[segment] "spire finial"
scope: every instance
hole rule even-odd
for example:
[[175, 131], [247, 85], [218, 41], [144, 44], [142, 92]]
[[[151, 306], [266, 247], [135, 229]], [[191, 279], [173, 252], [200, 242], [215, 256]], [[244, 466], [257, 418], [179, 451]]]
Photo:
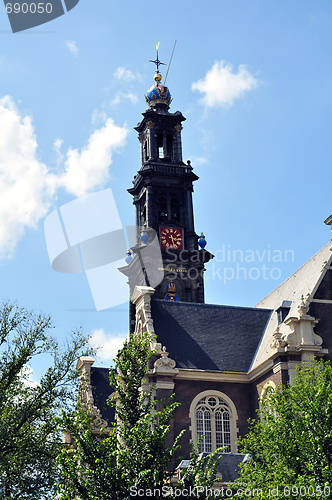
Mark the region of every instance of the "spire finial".
[[158, 54], [160, 42], [158, 42], [158, 44], [156, 46], [156, 59], [154, 60], [149, 60], [149, 62], [151, 62], [155, 64], [157, 68], [156, 73], [160, 74], [159, 73], [159, 66], [162, 65], [166, 65], [166, 63], [164, 63], [159, 60], [159, 56]]
[[149, 107], [154, 107], [159, 104], [163, 104], [167, 106], [168, 110], [171, 100], [172, 100], [171, 95], [168, 88], [161, 83], [162, 77], [161, 73], [159, 71], [159, 65], [167, 65], [159, 60], [159, 41], [156, 47], [156, 59], [148, 61], [155, 64], [157, 68], [155, 72], [154, 78], [155, 84], [149, 90], [145, 97], [147, 103]]

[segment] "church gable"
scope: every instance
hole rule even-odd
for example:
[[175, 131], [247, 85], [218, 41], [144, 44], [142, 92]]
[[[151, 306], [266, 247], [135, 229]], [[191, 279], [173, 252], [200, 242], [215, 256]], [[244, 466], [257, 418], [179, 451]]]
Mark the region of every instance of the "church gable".
[[[278, 348], [295, 349], [301, 344], [311, 344], [318, 346], [326, 347], [316, 335], [320, 330], [320, 325], [316, 326], [323, 318], [314, 311], [313, 304], [320, 300], [316, 297], [331, 296], [331, 263], [332, 259], [331, 248], [331, 241], [325, 246], [297, 271], [265, 298], [256, 305], [260, 308], [266, 307], [275, 311], [271, 316], [269, 323], [252, 365], [252, 369], [256, 368], [274, 354], [274, 349]], [[307, 331], [306, 339], [301, 339], [301, 334], [295, 324], [301, 318], [307, 321], [311, 334]], [[277, 311], [281, 309], [283, 304], [288, 304], [287, 314], [280, 320]], [[310, 353], [318, 352], [316, 348]]]

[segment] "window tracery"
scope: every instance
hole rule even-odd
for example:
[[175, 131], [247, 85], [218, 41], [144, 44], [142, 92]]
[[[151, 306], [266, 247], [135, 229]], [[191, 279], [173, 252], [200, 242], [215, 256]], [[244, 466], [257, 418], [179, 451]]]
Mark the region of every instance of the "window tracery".
[[218, 448], [223, 448], [224, 453], [236, 451], [236, 425], [237, 415], [235, 407], [231, 400], [224, 394], [217, 391], [205, 391], [194, 398], [190, 408], [192, 437], [195, 443], [199, 442], [199, 451], [209, 453], [214, 451]]

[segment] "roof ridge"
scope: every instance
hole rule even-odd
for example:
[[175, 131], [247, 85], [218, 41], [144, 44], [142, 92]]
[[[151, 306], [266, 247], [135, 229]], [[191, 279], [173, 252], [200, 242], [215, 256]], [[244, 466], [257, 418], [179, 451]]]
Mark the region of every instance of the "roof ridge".
[[265, 311], [268, 310], [272, 310], [269, 308], [260, 308], [253, 306], [237, 306], [218, 304], [211, 304], [203, 303], [189, 302], [179, 301], [181, 302], [166, 301], [162, 299], [153, 299], [152, 302], [156, 302], [169, 305], [172, 304], [171, 307], [179, 307], [184, 305], [188, 306], [197, 307], [197, 306], [202, 307], [207, 307], [220, 308], [231, 309], [254, 310], [254, 311], [261, 310]]

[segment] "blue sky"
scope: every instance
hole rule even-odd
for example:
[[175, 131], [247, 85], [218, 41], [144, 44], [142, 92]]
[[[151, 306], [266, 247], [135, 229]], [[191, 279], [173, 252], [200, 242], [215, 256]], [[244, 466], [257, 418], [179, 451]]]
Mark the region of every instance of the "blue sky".
[[127, 305], [96, 312], [85, 275], [56, 273], [51, 267], [46, 249], [43, 226], [46, 214], [77, 197], [108, 187], [112, 189], [123, 226], [134, 224], [134, 207], [127, 191], [140, 164], [139, 144], [134, 129], [146, 107], [144, 94], [153, 82], [154, 67], [148, 60], [155, 57], [155, 44], [160, 41], [160, 59], [168, 63], [175, 39], [177, 44], [167, 80], [173, 99], [171, 111], [181, 110], [186, 118], [182, 135], [184, 160], [190, 159], [199, 180], [195, 186], [194, 201], [196, 233], [205, 232], [209, 250], [217, 256], [208, 266], [206, 285], [206, 303], [253, 306], [283, 281], [330, 240], [329, 228], [322, 223], [332, 212], [331, 194], [332, 38], [332, 5], [330, 0], [279, 2], [248, 0], [169, 1], [165, 4], [129, 0], [125, 2], [80, 0], [79, 4], [67, 14], [45, 25], [20, 33], [12, 34], [4, 7], [0, 12], [0, 297], [52, 315], [60, 339], [79, 325], [106, 347], [99, 361], [108, 364], [128, 329]]

